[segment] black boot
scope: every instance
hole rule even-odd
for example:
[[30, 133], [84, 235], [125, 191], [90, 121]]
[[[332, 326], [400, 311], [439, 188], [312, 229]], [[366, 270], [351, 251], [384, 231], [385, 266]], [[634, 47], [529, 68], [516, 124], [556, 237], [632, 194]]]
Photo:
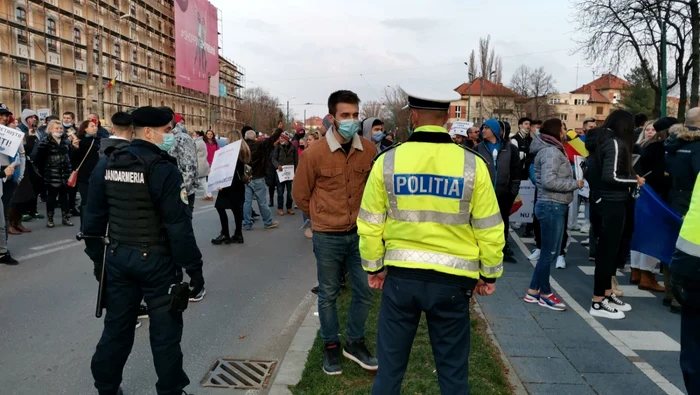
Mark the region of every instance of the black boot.
[[216, 245], [220, 245], [225, 243], [228, 244], [232, 241], [231, 240], [229, 236], [225, 235], [222, 233], [217, 237], [211, 240], [212, 244]]
[[47, 215], [47, 225], [46, 223], [47, 228], [53, 228], [55, 227], [54, 218], [54, 213], [52, 212], [48, 212]]
[[244, 239], [242, 235], [243, 234], [237, 233], [232, 237], [230, 242], [234, 244], [242, 244], [244, 243]]
[[68, 215], [63, 215], [62, 221], [62, 225], [71, 227], [75, 225], [74, 224], [70, 219], [70, 216]]

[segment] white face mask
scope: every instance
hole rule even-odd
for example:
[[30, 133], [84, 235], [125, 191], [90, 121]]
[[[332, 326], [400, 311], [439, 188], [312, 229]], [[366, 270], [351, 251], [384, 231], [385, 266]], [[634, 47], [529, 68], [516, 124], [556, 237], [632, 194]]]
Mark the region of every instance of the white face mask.
[[61, 137], [63, 133], [59, 132], [60, 133], [52, 133], [52, 136], [56, 137], [54, 138], [59, 138]]

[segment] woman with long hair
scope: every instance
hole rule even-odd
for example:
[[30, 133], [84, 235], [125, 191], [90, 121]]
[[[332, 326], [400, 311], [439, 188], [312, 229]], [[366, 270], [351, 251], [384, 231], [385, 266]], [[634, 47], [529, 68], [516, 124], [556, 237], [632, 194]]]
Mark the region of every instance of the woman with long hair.
[[72, 169], [70, 157], [70, 150], [71, 144], [69, 138], [65, 133], [62, 125], [60, 121], [54, 120], [49, 123], [47, 127], [48, 136], [40, 142], [37, 150], [36, 159], [37, 168], [43, 177], [47, 191], [46, 207], [47, 209], [47, 228], [55, 228], [54, 215], [57, 198], [62, 212], [62, 224], [65, 226], [75, 226], [70, 220], [69, 205], [69, 188], [67, 185]]
[[[215, 207], [220, 218], [221, 228], [220, 235], [212, 240], [213, 245], [228, 244], [242, 244], [244, 240], [242, 233], [243, 211], [243, 205], [245, 201], [245, 168], [251, 159], [251, 153], [249, 148], [239, 131], [232, 131], [229, 144], [241, 140], [241, 146], [231, 186], [220, 189], [215, 203]], [[228, 221], [226, 210], [232, 210], [235, 221], [235, 231], [233, 237], [230, 236]]]
[[[663, 200], [667, 199], [670, 188], [670, 178], [665, 175], [665, 152], [664, 143], [668, 135], [668, 130], [677, 120], [668, 117], [657, 120], [652, 120], [646, 123], [637, 141], [637, 147], [640, 157], [635, 167], [645, 178], [646, 182]], [[630, 284], [637, 285], [639, 289], [655, 292], [666, 292], [665, 286], [659, 285], [653, 272], [659, 260], [655, 258], [637, 251], [631, 251], [630, 255], [631, 271]], [[667, 294], [672, 297], [669, 289]]]
[[618, 262], [626, 260], [626, 251], [621, 246], [627, 222], [631, 222], [632, 218], [628, 218], [633, 189], [644, 184], [645, 180], [634, 173], [632, 156], [635, 141], [634, 130], [635, 126], [633, 113], [623, 110], [616, 110], [611, 113], [600, 127], [589, 131], [586, 141], [586, 147], [589, 152], [586, 175], [590, 188], [591, 220], [596, 240], [591, 240], [596, 246], [594, 284], [594, 289], [590, 312], [592, 316], [614, 319], [621, 319], [625, 317], [624, 312], [631, 311], [632, 307], [619, 299], [613, 291], [613, 278], [616, 274]]
[[[76, 134], [77, 140], [71, 151], [71, 161], [75, 164], [75, 168], [78, 172], [77, 189], [80, 195], [80, 206], [81, 226], [82, 224], [82, 218], [88, 199], [89, 183], [91, 175], [98, 162], [101, 139], [96, 137], [98, 130], [97, 124], [92, 120], [85, 120], [80, 124]], [[76, 149], [75, 144], [78, 144]]]
[[584, 183], [574, 179], [572, 169], [564, 150], [563, 141], [566, 135], [566, 131], [560, 119], [550, 119], [544, 122], [539, 135], [535, 137], [530, 147], [530, 152], [535, 155], [534, 168], [538, 199], [535, 205], [535, 214], [540, 223], [541, 233], [541, 252], [528, 290], [524, 299], [528, 303], [537, 303], [541, 306], [557, 311], [563, 311], [567, 308], [552, 292], [549, 280], [551, 266], [557, 261], [562, 245], [562, 238], [566, 228], [566, 221], [568, 205], [573, 199], [573, 191], [582, 188]]

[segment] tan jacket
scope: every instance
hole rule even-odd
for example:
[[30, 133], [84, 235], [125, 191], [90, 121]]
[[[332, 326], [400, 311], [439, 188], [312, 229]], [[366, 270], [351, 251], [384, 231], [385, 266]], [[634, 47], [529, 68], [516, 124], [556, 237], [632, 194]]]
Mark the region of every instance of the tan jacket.
[[325, 232], [344, 232], [356, 228], [356, 222], [366, 182], [376, 154], [376, 148], [372, 142], [357, 135], [353, 137], [350, 152], [346, 155], [334, 134], [334, 129], [330, 128], [326, 136], [304, 151], [301, 156], [294, 180], [292, 193], [294, 200], [300, 209], [310, 217], [314, 231]]

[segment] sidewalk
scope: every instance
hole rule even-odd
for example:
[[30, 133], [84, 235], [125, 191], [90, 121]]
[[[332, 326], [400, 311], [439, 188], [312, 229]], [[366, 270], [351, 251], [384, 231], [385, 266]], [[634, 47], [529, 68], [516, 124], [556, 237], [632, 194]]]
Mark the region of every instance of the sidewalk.
[[[488, 297], [478, 297], [478, 301], [497, 340], [529, 394], [545, 395], [564, 394], [570, 395], [665, 394], [685, 394], [679, 365], [677, 340], [661, 331], [652, 333], [650, 348], [633, 346], [634, 331], [609, 331], [606, 326], [620, 327], [635, 322], [646, 309], [645, 302], [651, 306], [658, 298], [626, 298], [635, 308], [624, 321], [602, 322], [588, 315], [592, 278], [586, 274], [589, 270], [576, 264], [589, 266], [587, 250], [575, 242], [570, 246], [567, 258], [570, 266], [565, 270], [552, 269], [554, 290], [569, 308], [566, 312], [558, 312], [523, 302], [524, 293], [530, 282], [533, 266], [523, 254], [528, 249], [515, 234], [511, 233], [516, 242], [512, 246], [518, 260], [518, 264], [507, 264], [504, 275], [497, 283], [497, 293]], [[665, 320], [678, 321], [678, 317], [660, 309], [653, 314]], [[636, 350], [648, 350], [666, 347], [654, 354], [636, 354]], [[566, 285], [562, 287], [556, 279], [564, 276]], [[575, 275], [578, 281], [568, 281]], [[620, 276], [620, 284], [627, 280]], [[577, 297], [572, 297], [566, 288]]]

